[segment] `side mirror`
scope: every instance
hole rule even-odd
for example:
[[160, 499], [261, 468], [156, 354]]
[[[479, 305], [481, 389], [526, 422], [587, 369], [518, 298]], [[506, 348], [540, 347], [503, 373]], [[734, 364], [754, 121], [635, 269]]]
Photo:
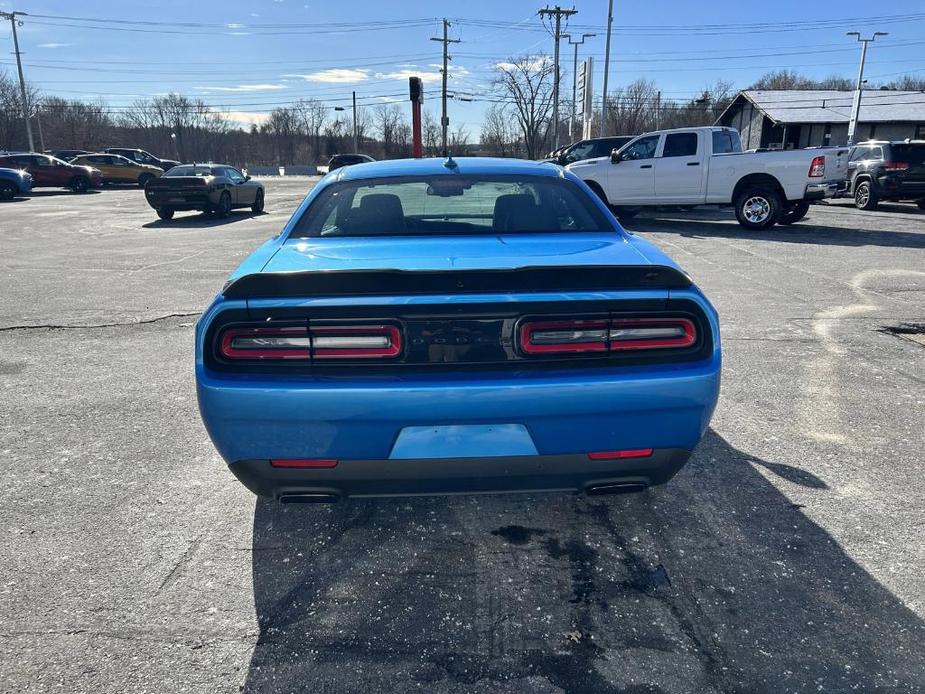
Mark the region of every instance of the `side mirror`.
[[619, 149], [614, 148], [611, 153], [611, 160], [612, 164], [618, 164], [622, 159]]
[[565, 154], [561, 154], [556, 158], [557, 164], [564, 166], [568, 164], [568, 162]]
[[250, 175], [246, 175], [244, 179], [245, 181], [249, 181], [251, 180], [251, 176]]

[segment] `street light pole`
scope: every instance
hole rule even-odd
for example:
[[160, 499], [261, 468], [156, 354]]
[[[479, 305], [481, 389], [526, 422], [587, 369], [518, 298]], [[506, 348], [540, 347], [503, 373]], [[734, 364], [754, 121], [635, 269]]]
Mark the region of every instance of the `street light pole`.
[[606, 135], [605, 131], [608, 105], [607, 103], [608, 89], [608, 83], [610, 59], [612, 26], [613, 16], [613, 0], [609, 0], [608, 10], [607, 31], [603, 80], [603, 89], [599, 133], [601, 137]]
[[870, 38], [864, 39], [859, 32], [847, 32], [846, 36], [854, 36], [862, 45], [861, 55], [856, 88], [851, 114], [848, 127], [847, 144], [851, 145], [855, 143], [854, 139], [858, 121], [862, 95], [863, 79], [868, 43], [875, 41], [876, 37], [881, 36], [887, 36], [888, 32], [874, 32]]
[[568, 39], [568, 43], [574, 46], [573, 75], [573, 93], [571, 117], [569, 123], [569, 135], [570, 139], [574, 139], [573, 131], [577, 117], [577, 77], [578, 55], [578, 46], [583, 44], [586, 38], [594, 37], [597, 34], [589, 33], [583, 33], [580, 41], [573, 42], [571, 34], [563, 34], [562, 36]]
[[21, 55], [18, 42], [17, 27], [21, 22], [16, 18], [19, 16], [29, 16], [25, 13], [21, 12], [13, 12], [9, 13], [0, 11], [0, 18], [7, 19], [11, 22], [15, 53], [21, 92], [23, 113], [30, 152], [35, 150], [30, 120], [30, 109], [21, 60]]

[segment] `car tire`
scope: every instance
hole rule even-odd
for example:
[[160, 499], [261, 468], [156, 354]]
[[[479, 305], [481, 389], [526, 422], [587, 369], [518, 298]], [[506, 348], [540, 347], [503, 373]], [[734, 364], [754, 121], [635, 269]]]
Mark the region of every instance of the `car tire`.
[[251, 208], [253, 213], [258, 214], [264, 211], [264, 194], [263, 190], [258, 190], [256, 194], [255, 201]]
[[168, 221], [172, 219], [174, 215], [174, 209], [167, 207], [161, 207], [156, 210], [158, 217], [162, 220]]
[[74, 193], [86, 193], [90, 187], [90, 181], [84, 176], [75, 176], [71, 181], [69, 186]]
[[737, 220], [741, 226], [751, 230], [763, 230], [771, 227], [780, 219], [782, 207], [780, 195], [773, 189], [762, 187], [750, 187], [741, 192], [735, 202], [735, 212]]
[[874, 193], [870, 181], [864, 180], [857, 184], [854, 194], [854, 200], [856, 208], [863, 210], [873, 210], [877, 208], [879, 200]]
[[227, 218], [230, 214], [232, 208], [231, 197], [229, 191], [223, 191], [220, 196], [219, 202], [214, 211], [217, 218]]
[[802, 201], [793, 205], [782, 213], [779, 218], [777, 223], [781, 225], [791, 225], [803, 219], [806, 215], [810, 207], [810, 202]]
[[7, 181], [0, 181], [0, 200], [6, 201], [13, 200], [18, 191], [17, 187], [12, 183]]
[[139, 187], [143, 189], [146, 187], [147, 183], [154, 179], [153, 175], [149, 173], [145, 173], [140, 175], [137, 181]]

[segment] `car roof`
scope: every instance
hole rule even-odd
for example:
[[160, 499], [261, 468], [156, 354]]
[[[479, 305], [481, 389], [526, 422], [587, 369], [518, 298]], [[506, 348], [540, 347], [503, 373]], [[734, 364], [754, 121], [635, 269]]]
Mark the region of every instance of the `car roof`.
[[452, 158], [457, 166], [445, 166], [451, 158], [402, 159], [379, 161], [361, 164], [336, 170], [333, 175], [337, 181], [359, 180], [383, 177], [445, 175], [467, 174], [472, 175], [496, 174], [501, 175], [520, 175], [564, 178], [564, 171], [558, 167], [549, 166], [545, 163], [516, 159], [479, 157]]

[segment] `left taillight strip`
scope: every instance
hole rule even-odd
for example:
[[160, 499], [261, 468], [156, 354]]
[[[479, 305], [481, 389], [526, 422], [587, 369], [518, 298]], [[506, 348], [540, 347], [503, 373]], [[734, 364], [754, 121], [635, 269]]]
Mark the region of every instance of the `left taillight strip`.
[[220, 357], [230, 360], [290, 360], [371, 359], [393, 358], [399, 356], [402, 350], [402, 334], [397, 326], [385, 324], [369, 325], [339, 325], [267, 327], [261, 326], [235, 326], [225, 329], [220, 335], [218, 342]]

